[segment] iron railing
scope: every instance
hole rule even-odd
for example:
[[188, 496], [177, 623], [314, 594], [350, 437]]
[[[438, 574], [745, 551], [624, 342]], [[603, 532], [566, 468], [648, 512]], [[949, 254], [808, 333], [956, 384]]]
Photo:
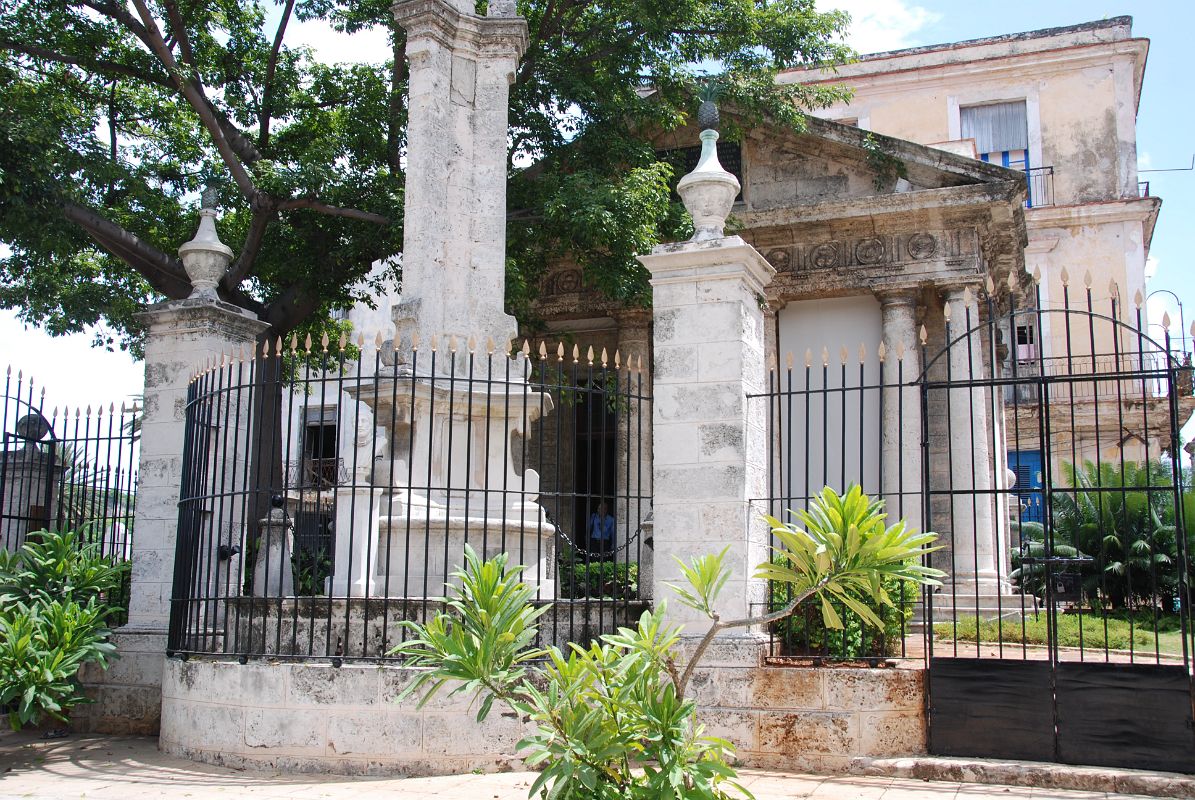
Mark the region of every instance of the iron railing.
[[[890, 519], [907, 518], [914, 527], [920, 527], [920, 476], [914, 463], [902, 462], [904, 448], [917, 449], [918, 427], [898, 422], [916, 417], [918, 405], [917, 375], [915, 353], [879, 350], [875, 345], [855, 342], [832, 355], [828, 349], [785, 355], [782, 363], [769, 370], [766, 392], [749, 396], [749, 402], [766, 415], [769, 471], [766, 496], [752, 501], [756, 509], [782, 521], [795, 521], [794, 511], [807, 509], [824, 486], [840, 491], [857, 484], [870, 496], [884, 500]], [[825, 627], [819, 602], [805, 603], [795, 615], [772, 626], [770, 657], [778, 662], [834, 660], [879, 663], [893, 659], [920, 658], [923, 650], [916, 627], [922, 593], [913, 587], [889, 585], [894, 607], [876, 605], [873, 609], [884, 624], [882, 631], [871, 628], [842, 603], [834, 606], [845, 625], [840, 631]], [[791, 601], [791, 585], [771, 585], [767, 611], [779, 610]]]
[[1028, 186], [1028, 197], [1025, 205], [1030, 208], [1051, 206], [1055, 205], [1054, 194], [1054, 168], [1050, 166], [1030, 168], [1026, 170], [1026, 178]]
[[103, 555], [128, 560], [131, 556], [137, 461], [141, 410], [136, 406], [114, 405], [45, 409], [44, 390], [38, 391], [32, 379], [9, 368], [5, 376], [3, 396], [0, 403], [0, 548], [16, 551], [30, 534], [45, 529], [83, 529], [89, 542], [98, 546]]
[[[638, 530], [650, 509], [650, 403], [641, 360], [555, 341], [528, 344], [510, 356], [448, 341], [406, 349], [405, 355], [360, 341], [357, 347], [306, 348], [274, 342], [253, 360], [230, 359], [204, 371], [190, 385], [169, 650], [180, 657], [202, 654], [299, 659], [384, 659], [405, 638], [405, 620], [424, 620], [438, 611], [467, 545], [486, 557], [506, 552], [535, 592], [535, 603], [553, 605], [541, 621], [541, 643], [587, 642], [637, 618], [645, 606], [646, 588], [637, 584], [639, 564], [651, 554]], [[311, 430], [312, 415], [336, 430]], [[294, 453], [320, 452], [319, 460], [294, 457]], [[319, 450], [303, 439], [320, 435]]]

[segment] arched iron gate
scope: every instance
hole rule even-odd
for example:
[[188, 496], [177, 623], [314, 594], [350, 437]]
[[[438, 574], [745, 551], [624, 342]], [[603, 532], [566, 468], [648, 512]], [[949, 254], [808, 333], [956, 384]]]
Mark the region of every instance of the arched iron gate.
[[944, 546], [932, 563], [949, 574], [943, 587], [926, 599], [929, 744], [932, 753], [1188, 771], [1195, 771], [1189, 561], [1195, 495], [1182, 456], [1180, 428], [1193, 409], [1190, 358], [1174, 353], [1169, 335], [1161, 343], [1145, 335], [1140, 299], [1126, 312], [1114, 298], [1097, 311], [1088, 287], [1085, 302], [1073, 308], [1066, 286], [1059, 307], [980, 300], [969, 293], [946, 320], [945, 349], [922, 360], [921, 401], [925, 528], [941, 533]]

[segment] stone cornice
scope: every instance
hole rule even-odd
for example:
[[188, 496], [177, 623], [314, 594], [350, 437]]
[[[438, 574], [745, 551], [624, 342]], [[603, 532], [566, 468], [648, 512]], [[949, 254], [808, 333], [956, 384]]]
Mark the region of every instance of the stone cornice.
[[1159, 198], [1149, 197], [1070, 205], [1037, 207], [1026, 210], [1026, 219], [1027, 227], [1033, 230], [1079, 224], [1126, 222], [1147, 222], [1151, 216], [1156, 215], [1161, 203]]
[[811, 205], [795, 206], [759, 211], [742, 211], [735, 215], [744, 228], [756, 228], [862, 217], [870, 218], [887, 215], [902, 215], [921, 210], [953, 210], [967, 206], [981, 207], [992, 204], [1003, 204], [1018, 200], [1024, 193], [1024, 181], [1003, 181], [992, 183], [931, 189], [837, 201], [828, 201]]
[[[924, 87], [958, 83], [957, 73], [965, 71], [969, 82], [981, 77], [992, 77], [1004, 72], [1018, 72], [1032, 66], [1034, 81], [1048, 70], [1074, 70], [1088, 66], [1107, 64], [1110, 58], [1127, 55], [1134, 61], [1134, 103], [1139, 102], [1145, 62], [1149, 44], [1147, 39], [1127, 39], [1116, 41], [1064, 46], [1056, 49], [996, 54], [968, 60], [964, 59], [917, 62], [918, 55], [895, 55], [881, 59], [867, 60], [837, 67], [831, 75], [822, 70], [796, 70], [784, 73], [778, 78], [781, 83], [826, 84], [849, 84], [861, 95], [866, 90], [878, 92], [903, 90], [911, 84]], [[959, 53], [960, 49], [946, 52]]]
[[481, 17], [469, 14], [463, 14], [446, 0], [399, 0], [390, 7], [396, 22], [406, 30], [410, 39], [430, 38], [444, 46], [458, 48], [463, 46], [478, 53], [485, 51], [517, 59], [524, 53], [529, 43], [527, 21], [520, 17]]
[[638, 257], [652, 275], [651, 281], [652, 287], [671, 283], [718, 280], [743, 280], [751, 290], [761, 295], [776, 273], [775, 268], [753, 247], [736, 235], [698, 242], [691, 241], [657, 246], [651, 254]]
[[269, 324], [260, 320], [253, 314], [237, 306], [219, 300], [197, 299], [185, 299], [158, 303], [135, 315], [136, 319], [147, 326], [166, 328], [177, 334], [196, 333], [211, 333], [215, 330], [233, 334], [238, 337], [253, 340], [270, 328]]

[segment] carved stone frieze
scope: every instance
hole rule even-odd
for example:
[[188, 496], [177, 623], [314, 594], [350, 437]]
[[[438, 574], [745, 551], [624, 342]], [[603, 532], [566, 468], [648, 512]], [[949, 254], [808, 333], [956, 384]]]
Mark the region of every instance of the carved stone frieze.
[[777, 280], [785, 284], [828, 283], [840, 286], [871, 287], [877, 280], [906, 277], [914, 282], [978, 273], [981, 263], [978, 232], [974, 227], [949, 230], [928, 230], [838, 238], [833, 240], [764, 247], [765, 257], [778, 272]]

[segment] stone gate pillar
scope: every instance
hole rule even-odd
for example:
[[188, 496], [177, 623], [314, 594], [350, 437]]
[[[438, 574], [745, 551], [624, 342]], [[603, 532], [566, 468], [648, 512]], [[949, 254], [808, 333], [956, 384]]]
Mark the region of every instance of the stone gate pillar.
[[[727, 562], [733, 573], [717, 605], [723, 620], [762, 612], [767, 584], [752, 578], [756, 565], [767, 559], [768, 528], [760, 516], [767, 485], [766, 402], [748, 402], [746, 395], [762, 391], [766, 385], [764, 311], [764, 290], [775, 271], [759, 253], [737, 236], [722, 236], [724, 222], [739, 185], [718, 163], [714, 146], [716, 131], [702, 133], [703, 153], [697, 169], [680, 180], [680, 192], [694, 218], [697, 234], [687, 242], [662, 245], [640, 259], [652, 274], [654, 321], [654, 454], [653, 484], [655, 569], [653, 597], [658, 602], [673, 596], [665, 584], [683, 582], [676, 558], [686, 562], [694, 555], [715, 553], [729, 546]], [[699, 614], [673, 601], [669, 606], [670, 619], [687, 624], [686, 635], [703, 635], [707, 622]], [[737, 628], [726, 635], [742, 637], [747, 631]]]
[[192, 378], [203, 363], [247, 346], [250, 352], [268, 325], [249, 312], [217, 299], [214, 288], [233, 253], [216, 238], [214, 209], [203, 208], [198, 235], [179, 249], [195, 290], [188, 299], [158, 303], [137, 316], [146, 328], [144, 405], [138, 469], [139, 473], [133, 530], [131, 592], [127, 624], [116, 631], [113, 640], [120, 656], [105, 673], [91, 668], [82, 675], [98, 702], [83, 707], [71, 720], [77, 729], [116, 733], [157, 733], [160, 716], [160, 694], [170, 610], [178, 522], [187, 390]]

